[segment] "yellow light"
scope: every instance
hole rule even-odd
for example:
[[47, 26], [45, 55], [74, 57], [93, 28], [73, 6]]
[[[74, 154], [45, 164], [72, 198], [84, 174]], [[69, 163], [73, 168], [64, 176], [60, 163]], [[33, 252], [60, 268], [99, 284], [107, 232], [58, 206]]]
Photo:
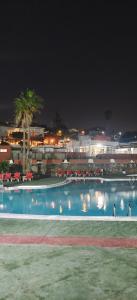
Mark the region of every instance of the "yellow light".
[[82, 206], [82, 210], [80, 211], [87, 212], [87, 206], [86, 202], [83, 202]]
[[48, 139], [44, 139], [44, 144], [48, 144]]
[[55, 140], [54, 139], [50, 139], [50, 143], [53, 144]]
[[62, 136], [62, 130], [58, 130], [57, 135], [58, 136]]

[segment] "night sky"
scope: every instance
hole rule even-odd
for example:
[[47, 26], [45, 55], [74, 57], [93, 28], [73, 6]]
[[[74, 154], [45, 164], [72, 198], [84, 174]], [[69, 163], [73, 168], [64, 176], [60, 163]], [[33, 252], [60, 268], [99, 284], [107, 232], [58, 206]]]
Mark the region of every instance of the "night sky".
[[112, 128], [133, 129], [137, 129], [137, 12], [136, 8], [131, 4], [127, 5], [124, 1], [68, 1], [28, 0], [24, 1], [6, 0], [1, 0], [0, 9], [0, 121], [4, 121], [13, 116], [13, 99], [22, 91], [26, 88], [34, 88], [45, 100], [45, 105], [39, 121], [46, 124], [52, 125], [52, 120], [56, 110], [60, 113], [65, 122], [68, 127], [73, 127], [90, 128], [101, 125], [105, 125], [104, 111], [107, 109], [112, 109], [112, 119], [110, 122]]

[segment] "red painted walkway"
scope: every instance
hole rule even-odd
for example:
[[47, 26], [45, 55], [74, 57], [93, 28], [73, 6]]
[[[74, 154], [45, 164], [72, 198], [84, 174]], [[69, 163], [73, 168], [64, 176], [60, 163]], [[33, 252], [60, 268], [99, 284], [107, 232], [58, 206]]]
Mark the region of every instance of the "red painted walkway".
[[25, 244], [48, 245], [52, 245], [73, 246], [86, 246], [105, 247], [109, 247], [130, 248], [137, 248], [137, 238], [118, 238], [98, 237], [89, 237], [71, 236], [67, 237], [61, 236], [62, 237], [44, 236], [28, 236], [8, 235], [0, 235], [0, 244]]

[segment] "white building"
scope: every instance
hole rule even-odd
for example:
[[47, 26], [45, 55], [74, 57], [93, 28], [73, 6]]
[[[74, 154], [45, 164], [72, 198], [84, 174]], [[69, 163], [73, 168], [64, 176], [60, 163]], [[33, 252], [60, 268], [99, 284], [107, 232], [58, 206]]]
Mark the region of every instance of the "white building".
[[90, 139], [92, 138], [88, 135], [83, 135], [85, 136], [80, 135], [78, 140], [72, 140], [66, 145], [67, 149], [67, 151], [72, 152], [83, 152], [88, 156], [95, 156], [101, 154], [137, 154], [137, 147], [135, 147], [129, 143], [130, 144], [124, 145], [121, 144], [117, 141], [111, 141], [109, 137], [99, 135], [94, 138], [96, 139]]

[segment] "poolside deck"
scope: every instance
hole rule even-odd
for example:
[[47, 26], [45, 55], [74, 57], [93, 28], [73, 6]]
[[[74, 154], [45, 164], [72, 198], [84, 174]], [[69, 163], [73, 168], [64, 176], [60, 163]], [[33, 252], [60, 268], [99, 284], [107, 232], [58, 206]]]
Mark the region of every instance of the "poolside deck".
[[[122, 300], [136, 299], [136, 294], [137, 290], [136, 285], [136, 270], [137, 250], [128, 244], [128, 248], [124, 245], [113, 245], [112, 241], [133, 241], [137, 240], [137, 227], [136, 223], [128, 222], [78, 222], [45, 221], [21, 220], [10, 220], [0, 220], [0, 236], [2, 236], [4, 242], [0, 246], [1, 267], [0, 278], [0, 295], [1, 299], [23, 299], [38, 300], [36, 299], [72, 300], [76, 299], [81, 300], [91, 300], [91, 298], [97, 300], [115, 299]], [[103, 247], [99, 245], [99, 241], [106, 242], [111, 241], [111, 247], [107, 244]], [[94, 244], [87, 245], [87, 241], [94, 241]], [[9, 238], [7, 245], [4, 240], [6, 235], [8, 240]], [[26, 239], [22, 244], [21, 237]], [[63, 246], [64, 238], [67, 243]], [[10, 242], [14, 237], [14, 244]], [[47, 244], [41, 242], [49, 240]], [[28, 240], [34, 244], [26, 243]], [[72, 244], [72, 238], [75, 243], [75, 245]], [[54, 240], [54, 246], [50, 243]]]

